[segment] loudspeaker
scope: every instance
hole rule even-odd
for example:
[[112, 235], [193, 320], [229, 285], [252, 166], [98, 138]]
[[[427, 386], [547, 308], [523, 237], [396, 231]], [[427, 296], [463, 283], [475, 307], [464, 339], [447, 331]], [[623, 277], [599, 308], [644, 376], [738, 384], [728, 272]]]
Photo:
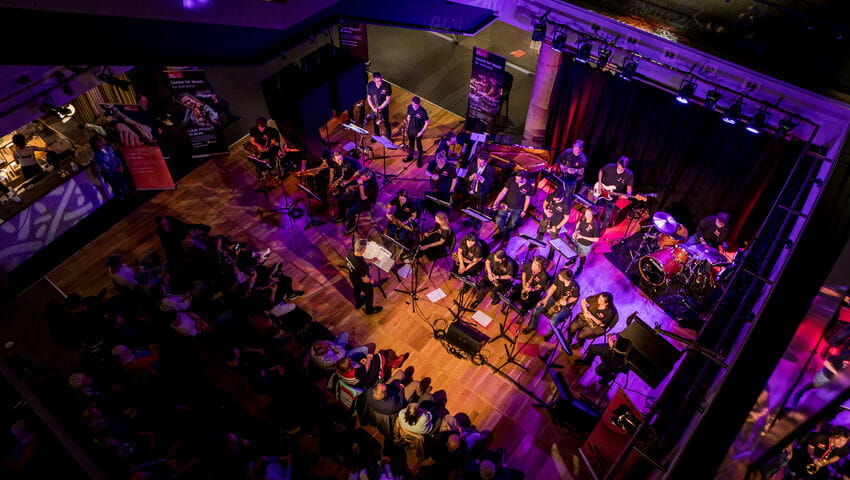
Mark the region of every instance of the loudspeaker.
[[451, 323], [445, 337], [448, 342], [471, 356], [475, 356], [490, 339], [487, 335], [479, 331], [469, 324], [455, 321]]
[[554, 424], [561, 427], [571, 429], [576, 433], [581, 433], [585, 436], [589, 435], [593, 430], [601, 417], [601, 413], [591, 405], [579, 399], [567, 399], [559, 397], [551, 406], [549, 411]]
[[625, 362], [629, 369], [633, 371], [652, 388], [656, 388], [672, 370], [681, 353], [671, 344], [640, 319], [636, 318], [628, 327], [619, 334], [616, 346], [617, 351], [625, 352]]

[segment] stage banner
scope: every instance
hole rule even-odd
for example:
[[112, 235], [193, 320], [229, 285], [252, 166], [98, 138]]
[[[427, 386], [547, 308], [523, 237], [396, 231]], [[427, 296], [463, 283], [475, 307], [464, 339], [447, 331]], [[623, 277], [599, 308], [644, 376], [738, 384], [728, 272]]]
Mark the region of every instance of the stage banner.
[[465, 129], [473, 132], [484, 133], [491, 129], [499, 109], [506, 63], [505, 58], [474, 46], [469, 92], [469, 97]]
[[219, 100], [208, 81], [204, 70], [165, 70], [165, 75], [172, 98], [183, 109], [178, 115], [178, 122], [185, 128], [192, 145], [192, 158], [199, 158], [228, 153], [222, 130], [222, 122], [216, 107]]
[[368, 47], [367, 27], [365, 23], [349, 22], [344, 22], [338, 25], [340, 48], [362, 59], [369, 60]]
[[114, 133], [110, 136], [119, 141], [119, 149], [130, 173], [136, 190], [163, 190], [176, 188], [158, 143], [158, 129], [154, 127], [152, 120], [147, 111], [139, 105], [117, 104], [100, 104], [101, 108], [105, 117], [110, 120]]

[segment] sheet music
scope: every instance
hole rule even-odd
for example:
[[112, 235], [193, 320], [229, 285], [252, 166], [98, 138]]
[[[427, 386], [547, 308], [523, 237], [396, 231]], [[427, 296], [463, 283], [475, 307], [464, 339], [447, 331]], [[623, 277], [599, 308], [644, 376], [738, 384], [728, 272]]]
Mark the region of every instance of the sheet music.
[[465, 178], [469, 169], [465, 168], [458, 167], [456, 170], [457, 177], [461, 178]]
[[471, 317], [473, 320], [484, 328], [488, 327], [491, 322], [492, 322], [492, 318], [488, 315], [480, 310], [477, 310]]
[[364, 252], [363, 257], [371, 259], [375, 259], [373, 263], [379, 268], [385, 272], [389, 272], [395, 262], [390, 251], [383, 247], [372, 241], [369, 241]]
[[407, 279], [412, 272], [411, 266], [409, 264], [405, 264], [399, 268], [397, 272], [400, 278]]
[[433, 303], [435, 303], [442, 299], [446, 297], [445, 293], [441, 288], [437, 288], [436, 290], [430, 292], [425, 296]]

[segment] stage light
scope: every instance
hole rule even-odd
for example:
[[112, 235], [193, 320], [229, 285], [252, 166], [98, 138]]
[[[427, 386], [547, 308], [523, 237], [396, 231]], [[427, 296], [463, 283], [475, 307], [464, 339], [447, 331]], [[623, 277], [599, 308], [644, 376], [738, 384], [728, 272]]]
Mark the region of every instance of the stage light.
[[564, 33], [558, 33], [555, 37], [552, 43], [552, 49], [557, 52], [562, 52], [564, 48], [567, 39], [567, 35]]
[[722, 118], [723, 122], [733, 125], [738, 121], [742, 114], [743, 104], [741, 99], [737, 99], [734, 103], [727, 108]]
[[608, 48], [604, 46], [600, 46], [598, 53], [597, 64], [599, 68], [604, 68], [608, 63], [611, 57], [612, 51]]
[[779, 139], [785, 138], [788, 134], [796, 125], [792, 117], [787, 117], [780, 120], [775, 134], [775, 137]]
[[576, 55], [575, 60], [583, 63], [587, 63], [592, 49], [592, 45], [588, 42], [582, 41], [577, 51]]
[[714, 111], [716, 107], [717, 103], [718, 103], [722, 96], [720, 92], [715, 88], [707, 93], [706, 96], [705, 101], [703, 105], [706, 109], [710, 111]]
[[546, 36], [547, 26], [545, 21], [542, 21], [534, 25], [532, 36], [532, 41], [543, 41]]
[[750, 120], [746, 128], [747, 131], [754, 134], [758, 134], [762, 132], [766, 124], [768, 115], [765, 108], [763, 107], [756, 112]]
[[680, 103], [687, 104], [694, 94], [696, 89], [696, 84], [686, 78], [681, 85], [678, 93], [675, 99]]
[[620, 72], [619, 76], [626, 81], [630, 81], [636, 73], [637, 63], [638, 62], [631, 58], [626, 60], [625, 61]]

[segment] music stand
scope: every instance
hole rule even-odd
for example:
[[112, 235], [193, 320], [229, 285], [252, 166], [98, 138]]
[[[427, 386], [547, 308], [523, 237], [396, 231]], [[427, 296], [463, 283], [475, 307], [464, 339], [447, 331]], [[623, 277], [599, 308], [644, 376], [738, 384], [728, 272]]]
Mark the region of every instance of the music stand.
[[553, 238], [549, 240], [550, 248], [554, 249], [559, 254], [558, 259], [555, 263], [555, 270], [556, 272], [560, 270], [559, 265], [562, 258], [566, 259], [565, 266], [571, 261], [572, 261], [571, 267], [575, 263], [575, 259], [578, 257], [578, 253], [562, 239], [558, 237], [559, 238]]
[[[450, 270], [449, 276], [458, 280], [464, 285], [468, 287], [470, 292], [478, 288], [476, 284], [467, 277], [455, 273]], [[453, 303], [459, 307], [459, 311], [469, 311], [474, 312], [475, 310], [470, 309], [464, 306], [465, 301], [465, 292], [463, 286], [457, 299]]]
[[311, 198], [316, 200], [321, 203], [321, 198], [310, 190], [305, 186], [299, 183], [297, 187], [301, 190], [307, 195], [308, 214], [309, 221], [305, 227], [305, 230], [314, 227], [325, 224], [323, 221], [315, 219], [313, 216], [311, 201]]
[[[419, 278], [418, 280], [419, 263], [416, 259], [419, 253], [419, 248], [418, 245], [413, 255], [414, 260], [412, 264], [412, 274], [410, 275], [411, 281], [409, 290], [398, 289], [394, 289], [394, 291], [409, 295], [411, 298], [409, 302], [412, 308], [412, 313], [416, 313], [416, 304], [419, 299], [418, 294], [428, 289], [426, 288], [419, 288]], [[396, 242], [397, 244], [401, 245], [400, 243]], [[404, 286], [402, 281], [402, 287]]]
[[383, 175], [383, 184], [386, 185], [390, 180], [398, 175], [392, 174], [386, 174], [386, 149], [397, 150], [398, 148], [393, 142], [393, 141], [383, 136], [376, 135], [372, 135], [371, 138], [377, 142], [382, 146]]
[[537, 248], [543, 248], [547, 245], [545, 243], [535, 238], [525, 234], [521, 234], [518, 236], [527, 241], [527, 251], [525, 260], [526, 264], [528, 262], [528, 258], [530, 254], [531, 246], [533, 245]]
[[512, 338], [508, 336], [510, 326], [516, 321], [508, 322], [508, 317], [512, 309], [516, 313], [518, 317], [522, 317], [522, 312], [510, 299], [500, 292], [494, 292], [499, 299], [508, 307], [504, 314], [504, 318], [499, 325], [499, 329], [500, 333], [490, 341], [492, 342], [500, 338], [505, 338], [510, 343], [516, 343], [516, 338]]

